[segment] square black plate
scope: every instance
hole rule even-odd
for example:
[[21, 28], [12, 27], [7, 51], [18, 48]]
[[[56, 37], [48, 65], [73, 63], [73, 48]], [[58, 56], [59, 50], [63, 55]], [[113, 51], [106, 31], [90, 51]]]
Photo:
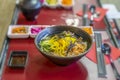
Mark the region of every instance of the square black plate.
[[14, 68], [24, 68], [26, 66], [28, 58], [28, 52], [26, 51], [11, 51], [11, 52], [8, 62], [8, 66]]

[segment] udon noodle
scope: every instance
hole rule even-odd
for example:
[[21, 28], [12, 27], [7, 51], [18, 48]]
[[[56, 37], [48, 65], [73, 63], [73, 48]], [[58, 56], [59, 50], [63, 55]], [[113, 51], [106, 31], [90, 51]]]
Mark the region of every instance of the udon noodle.
[[52, 55], [64, 57], [67, 56], [75, 56], [81, 54], [86, 50], [87, 46], [87, 42], [83, 41], [82, 37], [77, 38], [74, 33], [73, 33], [69, 31], [64, 31], [62, 32], [57, 34], [51, 35], [49, 35], [43, 38], [39, 43], [40, 47], [42, 51], [48, 53], [46, 54], [50, 54]]

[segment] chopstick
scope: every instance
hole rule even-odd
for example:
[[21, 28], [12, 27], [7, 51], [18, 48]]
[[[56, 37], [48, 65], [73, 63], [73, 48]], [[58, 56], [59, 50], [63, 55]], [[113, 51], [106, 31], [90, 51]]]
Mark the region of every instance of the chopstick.
[[101, 77], [106, 78], [107, 72], [106, 74], [106, 69], [104, 60], [104, 56], [101, 50], [102, 42], [102, 40], [101, 33], [95, 33], [95, 39], [96, 45], [96, 49], [97, 63], [98, 73], [98, 77]]
[[83, 9], [82, 7], [83, 11], [82, 24], [84, 26], [89, 26], [88, 13], [88, 11], [87, 4], [83, 4]]

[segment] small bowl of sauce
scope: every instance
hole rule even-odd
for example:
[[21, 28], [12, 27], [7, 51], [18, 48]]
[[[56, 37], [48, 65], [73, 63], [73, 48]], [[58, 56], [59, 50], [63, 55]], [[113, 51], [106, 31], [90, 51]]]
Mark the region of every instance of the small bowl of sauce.
[[26, 65], [28, 58], [28, 52], [26, 51], [11, 51], [11, 52], [8, 62], [8, 66], [14, 68], [24, 68]]

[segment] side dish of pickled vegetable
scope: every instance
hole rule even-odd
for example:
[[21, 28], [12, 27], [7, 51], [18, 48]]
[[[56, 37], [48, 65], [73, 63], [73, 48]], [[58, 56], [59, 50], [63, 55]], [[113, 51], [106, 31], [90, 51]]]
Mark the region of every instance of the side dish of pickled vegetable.
[[85, 31], [89, 34], [92, 35], [93, 33], [93, 31], [91, 27], [84, 27], [81, 29]]
[[26, 27], [22, 26], [24, 27], [16, 27], [12, 28], [12, 33], [16, 33], [23, 34], [27, 33]]
[[[47, 52], [45, 53], [49, 54], [62, 57], [71, 56], [76, 56], [83, 53], [87, 48], [87, 42], [85, 41], [83, 41], [82, 37], [79, 37], [75, 36], [75, 34], [69, 31], [64, 31], [62, 32], [57, 34], [49, 35], [43, 38], [39, 43], [39, 45], [42, 51]], [[71, 46], [72, 43], [72, 48]], [[69, 48], [69, 52], [68, 50]]]
[[72, 0], [62, 0], [62, 4], [67, 5], [72, 5]]

